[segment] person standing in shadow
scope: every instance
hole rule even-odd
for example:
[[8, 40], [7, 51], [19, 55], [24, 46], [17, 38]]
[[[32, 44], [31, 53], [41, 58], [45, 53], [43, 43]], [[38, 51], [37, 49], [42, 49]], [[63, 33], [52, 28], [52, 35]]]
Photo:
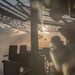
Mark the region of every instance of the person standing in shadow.
[[59, 36], [54, 36], [54, 38], [53, 36], [51, 40], [52, 46], [50, 49], [50, 56], [54, 66], [55, 70], [55, 75], [63, 75], [62, 66], [64, 63], [69, 61], [69, 51], [67, 46], [63, 44], [63, 40], [62, 42]]

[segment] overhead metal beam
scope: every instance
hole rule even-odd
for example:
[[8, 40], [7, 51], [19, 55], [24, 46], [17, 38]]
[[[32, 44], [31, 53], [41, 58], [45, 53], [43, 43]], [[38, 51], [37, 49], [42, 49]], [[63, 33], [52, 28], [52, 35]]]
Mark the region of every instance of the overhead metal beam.
[[11, 13], [2, 8], [0, 8], [0, 14], [2, 14], [10, 17], [14, 19], [19, 19], [17, 20], [25, 21], [25, 19], [21, 19], [23, 18], [17, 16], [17, 15]]
[[15, 13], [24, 18], [28, 18], [24, 16], [18, 12], [12, 9], [1, 3], [0, 4], [0, 5], [9, 10]]
[[18, 7], [20, 8], [23, 13], [29, 17], [30, 17], [30, 16], [26, 10], [19, 5], [19, 3], [17, 3]]
[[7, 1], [6, 0], [2, 0], [2, 1], [11, 6], [15, 9], [21, 13], [23, 13], [21, 14], [25, 17], [29, 17], [26, 15], [19, 9]]
[[19, 0], [15, 0], [17, 1], [23, 6], [30, 11], [30, 9], [20, 1]]
[[43, 23], [44, 25], [48, 25], [57, 26], [65, 26], [65, 23], [56, 22], [54, 21], [50, 21], [44, 20]]

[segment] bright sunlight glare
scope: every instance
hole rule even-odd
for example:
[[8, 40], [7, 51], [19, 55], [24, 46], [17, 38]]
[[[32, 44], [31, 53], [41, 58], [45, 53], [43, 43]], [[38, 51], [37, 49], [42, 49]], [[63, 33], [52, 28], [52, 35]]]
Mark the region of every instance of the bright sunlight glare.
[[44, 33], [50, 33], [46, 30], [48, 30], [48, 27], [46, 26], [42, 26], [41, 30], [43, 34]]
[[42, 29], [43, 32], [46, 32], [46, 27], [43, 26]]

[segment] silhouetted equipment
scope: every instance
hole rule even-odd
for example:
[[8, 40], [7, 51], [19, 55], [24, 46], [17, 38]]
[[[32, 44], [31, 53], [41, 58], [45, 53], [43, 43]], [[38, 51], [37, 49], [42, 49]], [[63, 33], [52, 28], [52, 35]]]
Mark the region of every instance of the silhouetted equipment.
[[19, 56], [20, 54], [19, 59], [21, 61], [18, 61], [22, 64], [20, 65], [26, 68], [29, 68], [30, 67], [29, 60], [30, 57], [28, 56], [30, 55], [27, 50], [27, 45], [21, 45], [20, 48], [20, 52]]
[[23, 54], [27, 53], [27, 45], [20, 45], [20, 54], [22, 54], [25, 53]]
[[[27, 47], [26, 45], [21, 45], [20, 48], [20, 53], [17, 54], [17, 50], [18, 46], [16, 45], [10, 45], [9, 48], [9, 60], [3, 60], [4, 74], [4, 75], [30, 75], [31, 74], [31, 70], [32, 70], [30, 67], [29, 60], [29, 55], [30, 57], [29, 53], [30, 54], [29, 52], [28, 54]], [[23, 67], [23, 71], [21, 72], [20, 73], [20, 68]], [[12, 72], [12, 70], [13, 70], [13, 71]], [[13, 74], [11, 74], [11, 73], [12, 73]]]
[[12, 61], [16, 60], [17, 50], [17, 45], [10, 45], [9, 48], [9, 60], [13, 60]]
[[26, 69], [25, 71], [21, 72], [20, 71], [20, 63], [15, 61], [3, 60], [2, 63], [3, 63], [4, 75], [31, 75], [31, 70], [33, 69]]
[[3, 63], [4, 75], [19, 75], [20, 73], [20, 66], [18, 62], [12, 61], [4, 60], [2, 61]]
[[30, 51], [27, 51], [27, 45], [20, 45], [20, 53], [18, 54], [23, 55], [24, 55], [24, 58], [29, 59], [31, 54]]
[[20, 52], [21, 53], [17, 54], [17, 45], [10, 45], [9, 48], [9, 60], [15, 61], [20, 63], [20, 66], [25, 68], [29, 68], [29, 63], [30, 53], [28, 53], [27, 48], [27, 46], [25, 45], [21, 45], [20, 48]]
[[[16, 74], [17, 75], [31, 75], [32, 73], [33, 67], [31, 66], [31, 62], [29, 62], [29, 60], [31, 56], [31, 50], [29, 53], [27, 50], [27, 45], [20, 45], [20, 51], [17, 55], [17, 50], [18, 46], [16, 45], [10, 45], [9, 48], [9, 60], [3, 60], [4, 74], [5, 75], [10, 75], [12, 73], [14, 75]], [[38, 58], [37, 56], [38, 61], [36, 63], [37, 67], [36, 71], [38, 71], [36, 73], [40, 75], [45, 75], [49, 72], [47, 72], [49, 69], [46, 71], [46, 66], [49, 67], [45, 64], [49, 62], [50, 63], [51, 62], [49, 57], [49, 53], [47, 52], [49, 52], [49, 48], [43, 48], [45, 49], [38, 50]], [[21, 72], [20, 73], [20, 68], [23, 67], [23, 71]], [[47, 62], [45, 58], [45, 56], [47, 58]], [[11, 72], [15, 72], [13, 73]]]

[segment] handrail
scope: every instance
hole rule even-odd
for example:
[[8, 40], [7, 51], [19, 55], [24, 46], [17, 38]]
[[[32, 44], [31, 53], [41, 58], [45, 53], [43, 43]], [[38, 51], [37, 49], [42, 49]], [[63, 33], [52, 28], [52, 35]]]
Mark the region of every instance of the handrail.
[[29, 69], [25, 71], [20, 73], [19, 75], [22, 75], [27, 73], [31, 71], [33, 69]]

